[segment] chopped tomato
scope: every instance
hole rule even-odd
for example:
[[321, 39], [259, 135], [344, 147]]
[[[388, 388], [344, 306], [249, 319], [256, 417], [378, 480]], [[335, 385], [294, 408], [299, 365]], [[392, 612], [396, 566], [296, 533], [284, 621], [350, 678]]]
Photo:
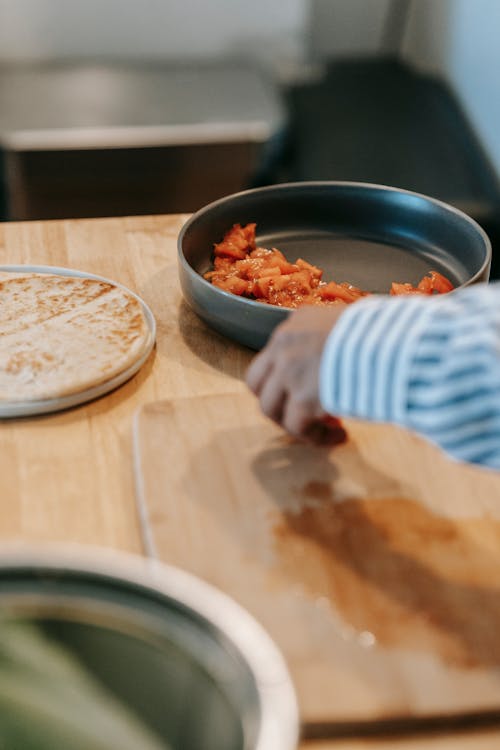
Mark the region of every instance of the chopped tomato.
[[230, 292], [239, 296], [244, 295], [247, 290], [247, 282], [237, 277], [228, 277], [225, 279], [220, 279], [212, 283], [225, 291]]
[[[429, 274], [431, 285], [431, 291], [439, 293], [448, 293], [453, 290], [453, 286], [451, 282], [444, 276], [438, 272], [434, 271], [430, 271]], [[424, 277], [419, 285], [423, 283], [429, 277]]]
[[323, 271], [311, 264], [304, 260], [299, 258], [295, 264], [301, 269], [307, 270], [311, 272], [312, 277], [318, 279], [318, 282], [322, 277]]
[[318, 444], [330, 446], [338, 445], [347, 441], [347, 433], [341, 421], [336, 417], [329, 415], [326, 416], [310, 424], [306, 431], [308, 437]]
[[368, 294], [345, 282], [339, 284], [333, 281], [326, 284], [319, 289], [319, 294], [321, 298], [326, 300], [331, 299], [338, 299], [344, 302], [349, 303], [353, 302]]
[[255, 230], [256, 224], [254, 222], [243, 227], [239, 224], [234, 225], [232, 229], [226, 234], [222, 242], [214, 246], [214, 252], [215, 256], [222, 256], [234, 259], [244, 259], [249, 251], [255, 249]]
[[268, 298], [271, 284], [272, 284], [273, 276], [263, 276], [255, 280], [253, 285], [252, 290], [253, 295], [257, 298]]
[[441, 294], [450, 292], [454, 288], [450, 281], [441, 274], [435, 271], [429, 271], [427, 275], [422, 278], [416, 288], [408, 283], [399, 283], [393, 282], [390, 293], [393, 295], [416, 294], [422, 294], [431, 295], [435, 293]]
[[[236, 224], [227, 232], [222, 241], [214, 246], [214, 269], [205, 274], [206, 279], [223, 290], [273, 305], [295, 308], [303, 305], [350, 304], [370, 294], [346, 282], [322, 281], [323, 270], [300, 258], [292, 264], [280, 250], [256, 246], [256, 223], [244, 225]], [[430, 271], [421, 280], [416, 287], [409, 283], [392, 282], [390, 295], [435, 294], [447, 293], [453, 289], [451, 282], [437, 271]]]
[[429, 294], [429, 295], [433, 293], [433, 287], [432, 280], [430, 276], [424, 276], [418, 284], [416, 291], [417, 291], [423, 294]]
[[390, 295], [406, 295], [419, 294], [426, 293], [418, 288], [413, 286], [409, 283], [401, 283], [393, 282], [391, 286]]

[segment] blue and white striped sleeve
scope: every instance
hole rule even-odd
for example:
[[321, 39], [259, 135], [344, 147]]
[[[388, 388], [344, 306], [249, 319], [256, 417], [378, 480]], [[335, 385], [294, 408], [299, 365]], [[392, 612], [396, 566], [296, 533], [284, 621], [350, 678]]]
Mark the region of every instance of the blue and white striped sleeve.
[[500, 283], [478, 285], [437, 297], [372, 297], [348, 306], [329, 336], [323, 353], [320, 370], [320, 396], [323, 409], [332, 414], [400, 424], [419, 432], [440, 446], [456, 459], [500, 469]]

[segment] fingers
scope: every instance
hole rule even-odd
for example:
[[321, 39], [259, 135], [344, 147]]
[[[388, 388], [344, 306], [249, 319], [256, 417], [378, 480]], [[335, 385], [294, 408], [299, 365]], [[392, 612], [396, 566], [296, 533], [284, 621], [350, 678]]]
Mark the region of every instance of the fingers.
[[302, 437], [306, 436], [308, 428], [319, 416], [309, 403], [303, 402], [290, 393], [284, 383], [284, 374], [280, 372], [279, 368], [273, 367], [266, 355], [260, 355], [254, 361], [247, 375], [247, 383], [258, 397], [262, 411], [266, 416], [284, 427], [288, 432], [297, 437]]
[[338, 419], [330, 417], [324, 413], [317, 410], [311, 410], [308, 405], [289, 399], [286, 403], [283, 414], [282, 422], [285, 429], [295, 437], [301, 440], [318, 445], [331, 446], [346, 442], [346, 431]]
[[254, 358], [246, 373], [246, 382], [251, 391], [256, 395], [259, 396], [261, 391], [271, 374], [273, 367], [272, 359], [269, 355], [268, 351], [264, 350]]
[[287, 329], [288, 320], [284, 320], [274, 331], [264, 349], [254, 358], [247, 371], [246, 378], [246, 382], [249, 388], [253, 391], [255, 395], [259, 396], [264, 385], [270, 377], [279, 355], [282, 348], [283, 340], [287, 336], [283, 334]]
[[[328, 320], [323, 322], [324, 314], [304, 307], [292, 314], [275, 329], [266, 346], [254, 359], [247, 372], [246, 379], [247, 384], [260, 401], [261, 408], [265, 415], [279, 424], [290, 433], [299, 438], [307, 438], [312, 424], [323, 416], [319, 395], [319, 381], [318, 374], [321, 355], [325, 340], [331, 327], [332, 315], [328, 313]], [[318, 436], [322, 443], [325, 430], [311, 431], [310, 437]]]
[[314, 414], [311, 413], [311, 410], [295, 399], [291, 398], [287, 402], [282, 421], [283, 426], [289, 433], [298, 438], [305, 438], [309, 427], [314, 420]]
[[264, 414], [271, 419], [281, 424], [283, 420], [284, 410], [287, 398], [287, 391], [276, 367], [274, 359], [267, 348], [254, 358], [247, 372], [246, 379], [247, 385], [259, 399], [260, 405]]
[[288, 394], [281, 380], [274, 370], [263, 383], [259, 393], [260, 406], [264, 414], [271, 419], [279, 424], [284, 424], [286, 406], [288, 398]]
[[296, 438], [320, 445], [333, 445], [344, 441], [345, 433], [337, 419], [327, 417], [321, 409], [313, 405], [309, 399], [289, 393], [283, 382], [283, 373], [273, 366], [269, 358], [260, 354], [255, 360], [247, 376], [247, 383], [258, 397], [262, 411], [266, 416], [280, 425], [289, 433]]

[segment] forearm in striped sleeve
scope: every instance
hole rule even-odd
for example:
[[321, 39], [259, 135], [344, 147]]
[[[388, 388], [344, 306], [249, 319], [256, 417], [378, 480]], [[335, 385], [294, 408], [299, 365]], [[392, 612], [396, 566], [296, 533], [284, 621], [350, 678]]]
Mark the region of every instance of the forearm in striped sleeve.
[[500, 283], [476, 286], [438, 297], [371, 297], [348, 307], [330, 335], [323, 354], [320, 373], [320, 394], [323, 407], [332, 414], [400, 424], [417, 431], [438, 444], [457, 459], [500, 468]]

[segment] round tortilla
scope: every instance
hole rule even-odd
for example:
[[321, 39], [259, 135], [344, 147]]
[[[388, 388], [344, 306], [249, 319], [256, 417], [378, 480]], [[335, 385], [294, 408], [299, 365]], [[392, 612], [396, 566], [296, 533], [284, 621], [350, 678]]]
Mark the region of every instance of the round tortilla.
[[0, 277], [0, 402], [12, 402], [53, 399], [84, 391], [109, 380], [132, 366], [143, 355], [151, 340], [151, 332], [140, 301], [125, 289], [104, 281], [88, 278], [36, 273]]

